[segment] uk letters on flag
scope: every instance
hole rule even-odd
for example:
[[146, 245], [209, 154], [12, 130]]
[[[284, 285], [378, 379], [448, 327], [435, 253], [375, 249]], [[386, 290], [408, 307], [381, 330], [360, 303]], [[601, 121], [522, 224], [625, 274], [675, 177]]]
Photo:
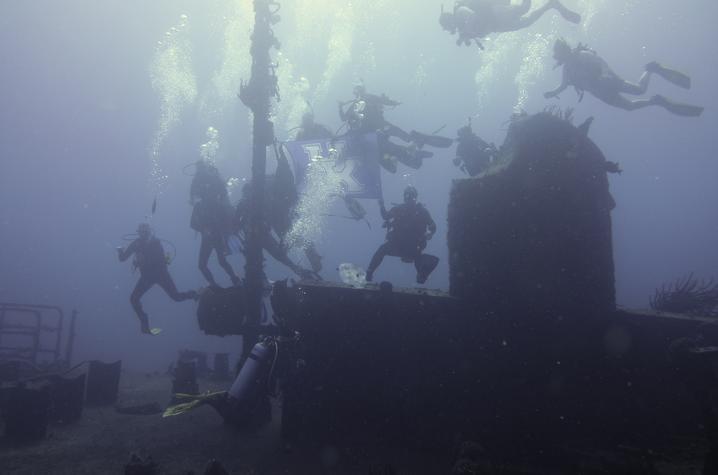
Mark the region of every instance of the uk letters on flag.
[[285, 146], [293, 162], [297, 187], [301, 190], [306, 181], [307, 172], [310, 165], [321, 167], [324, 174], [336, 174], [340, 181], [343, 193], [347, 196], [362, 199], [381, 199], [381, 176], [379, 162], [379, 151], [376, 133], [329, 139], [285, 142]]

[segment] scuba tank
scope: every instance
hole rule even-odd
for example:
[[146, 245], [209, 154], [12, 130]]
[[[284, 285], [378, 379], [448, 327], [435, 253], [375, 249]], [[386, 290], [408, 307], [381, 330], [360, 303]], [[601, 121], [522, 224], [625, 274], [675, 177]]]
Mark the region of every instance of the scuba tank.
[[367, 106], [366, 101], [362, 100], [357, 100], [352, 106], [350, 110], [349, 122], [351, 129], [358, 129], [362, 127], [364, 123], [366, 107]]
[[275, 368], [278, 355], [278, 345], [276, 339], [266, 338], [254, 346], [236, 378], [226, 395], [223, 402], [216, 408], [227, 422], [240, 427], [247, 427], [258, 428], [271, 420], [271, 414], [270, 391], [269, 387], [273, 372]]
[[265, 366], [272, 356], [276, 356], [276, 346], [271, 339], [265, 339], [254, 346], [252, 350], [228, 392], [227, 395], [235, 404], [244, 402], [255, 392], [257, 385], [262, 383], [270, 368]]
[[173, 403], [164, 412], [163, 417], [169, 417], [179, 415], [205, 404], [212, 406], [226, 421], [240, 427], [250, 425], [257, 427], [270, 418], [271, 410], [269, 403], [268, 383], [274, 364], [268, 365], [272, 356], [277, 356], [277, 346], [274, 340], [268, 338], [255, 345], [228, 391], [210, 392], [198, 395], [194, 394], [177, 393], [173, 395]]

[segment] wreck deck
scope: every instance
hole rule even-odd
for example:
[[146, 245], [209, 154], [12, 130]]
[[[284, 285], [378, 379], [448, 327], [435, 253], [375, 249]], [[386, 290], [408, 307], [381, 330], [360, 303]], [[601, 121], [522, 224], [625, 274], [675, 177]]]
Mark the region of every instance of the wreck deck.
[[449, 446], [456, 437], [532, 446], [565, 442], [574, 438], [588, 438], [601, 445], [620, 443], [660, 446], [676, 435], [695, 436], [698, 416], [680, 380], [675, 376], [667, 351], [672, 340], [691, 335], [706, 319], [638, 310], [623, 310], [601, 316], [567, 315], [563, 319], [544, 314], [530, 318], [508, 318], [479, 310], [441, 292], [407, 288], [384, 293], [376, 286], [358, 288], [332, 283], [301, 282], [296, 286], [300, 307], [291, 325], [303, 335], [303, 367], [290, 382], [284, 408], [287, 435], [295, 440], [342, 441], [352, 445], [370, 440], [389, 445], [405, 445], [409, 433], [412, 445], [423, 447]]

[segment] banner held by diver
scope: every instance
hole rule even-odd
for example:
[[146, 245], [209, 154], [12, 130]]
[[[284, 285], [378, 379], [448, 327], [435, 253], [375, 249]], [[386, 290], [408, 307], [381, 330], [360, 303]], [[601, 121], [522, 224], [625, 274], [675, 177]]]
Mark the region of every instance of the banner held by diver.
[[340, 178], [344, 195], [361, 199], [380, 199], [382, 195], [381, 180], [379, 161], [379, 148], [376, 133], [330, 139], [285, 142], [285, 146], [293, 162], [297, 187], [301, 189], [306, 183], [307, 170], [309, 166], [321, 166], [327, 174], [338, 174]]

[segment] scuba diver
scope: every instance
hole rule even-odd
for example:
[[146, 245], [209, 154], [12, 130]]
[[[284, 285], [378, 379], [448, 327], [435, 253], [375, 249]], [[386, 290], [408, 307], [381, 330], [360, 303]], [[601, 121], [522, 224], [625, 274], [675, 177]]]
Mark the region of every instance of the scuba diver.
[[559, 0], [549, 0], [541, 7], [529, 13], [531, 6], [531, 0], [522, 0], [521, 5], [512, 5], [510, 0], [456, 0], [453, 12], [446, 12], [442, 9], [439, 20], [442, 27], [452, 35], [458, 34], [457, 45], [470, 45], [473, 39], [479, 47], [483, 49], [480, 39], [492, 33], [499, 33], [515, 31], [529, 27], [545, 14], [549, 9], [555, 9], [563, 18], [572, 23], [580, 23], [581, 16], [565, 7]]
[[374, 94], [368, 93], [363, 85], [356, 85], [353, 91], [355, 99], [339, 103], [339, 114], [342, 121], [346, 122], [351, 130], [358, 133], [368, 133], [382, 130], [389, 136], [395, 136], [406, 142], [412, 142], [410, 134], [385, 120], [383, 113], [385, 107], [395, 107], [402, 104], [400, 102], [392, 100], [384, 94], [380, 96]]
[[630, 100], [621, 94], [640, 95], [647, 91], [651, 75], [656, 74], [668, 81], [682, 88], [689, 89], [691, 85], [690, 77], [678, 71], [664, 67], [655, 61], [647, 64], [638, 84], [632, 83], [623, 79], [613, 72], [606, 62], [592, 50], [581, 44], [573, 49], [564, 39], [557, 39], [554, 45], [553, 57], [557, 62], [556, 67], [563, 66], [563, 76], [561, 84], [555, 89], [544, 94], [546, 98], [556, 97], [569, 86], [574, 86], [581, 102], [586, 91], [607, 104], [626, 110], [631, 111], [649, 106], [659, 106], [676, 115], [694, 117], [702, 115], [704, 107], [676, 103], [659, 94], [647, 99]]
[[[299, 199], [293, 174], [286, 156], [282, 148], [278, 147], [275, 151], [277, 159], [277, 167], [273, 176], [268, 177], [268, 188], [271, 194], [267, 202], [269, 209], [268, 217], [271, 227], [279, 238], [278, 247], [281, 252], [272, 244], [267, 248], [268, 252], [270, 248], [274, 249], [274, 256], [281, 256], [282, 260], [276, 259], [286, 265], [299, 276], [305, 279], [309, 278], [320, 279], [319, 273], [322, 269], [322, 257], [318, 252], [313, 242], [309, 240], [302, 239], [293, 244], [301, 247], [311, 267], [310, 271], [292, 262], [287, 255], [288, 245], [286, 238], [297, 216], [295, 209]], [[306, 140], [320, 139], [319, 135], [313, 135]], [[314, 129], [315, 134], [323, 133], [318, 129]]]
[[423, 284], [438, 264], [439, 259], [434, 256], [422, 253], [428, 242], [436, 232], [436, 225], [429, 213], [423, 205], [417, 201], [418, 191], [412, 186], [408, 186], [404, 191], [404, 203], [393, 207], [390, 211], [386, 211], [383, 200], [379, 200], [381, 215], [385, 221], [384, 225], [387, 229], [386, 242], [379, 247], [372, 258], [366, 273], [366, 281], [371, 282], [373, 279], [373, 275], [385, 256], [391, 256], [400, 257], [403, 262], [409, 263], [413, 262], [417, 271], [417, 282]]
[[[163, 417], [172, 417], [187, 413], [196, 408], [207, 405], [215, 409], [225, 422], [237, 428], [256, 430], [271, 421], [272, 405], [270, 399], [282, 394], [287, 406], [294, 404], [296, 391], [306, 382], [302, 372], [301, 357], [305, 351], [301, 336], [288, 322], [297, 311], [298, 295], [288, 285], [287, 280], [273, 282], [270, 299], [273, 325], [263, 326], [262, 331], [276, 336], [266, 336], [254, 345], [248, 355], [243, 361], [232, 383], [226, 391], [208, 391], [202, 394], [183, 394], [175, 392], [171, 405], [164, 410]], [[295, 430], [302, 421], [284, 414], [282, 420], [282, 438], [290, 430]]]
[[[262, 231], [262, 246], [274, 259], [286, 266], [301, 278], [306, 279], [318, 278], [318, 273], [321, 269], [321, 259], [311, 243], [307, 243], [304, 249], [313, 270], [305, 269], [290, 259], [283, 241], [284, 237], [291, 227], [292, 214], [292, 194], [297, 195], [292, 183], [292, 187], [288, 187], [282, 180], [283, 176], [280, 170], [282, 166], [281, 161], [277, 173], [273, 176], [268, 176], [265, 191], [264, 203], [265, 209], [265, 218]], [[250, 219], [251, 193], [252, 187], [251, 183], [246, 183], [242, 190], [242, 196], [236, 206], [234, 220], [234, 231], [240, 238], [244, 242], [249, 231]], [[272, 233], [274, 229], [280, 240], [276, 239]]]
[[125, 250], [121, 247], [117, 248], [119, 262], [125, 262], [130, 256], [134, 255], [134, 266], [140, 270], [140, 277], [130, 297], [131, 304], [140, 321], [142, 334], [157, 334], [160, 330], [150, 328], [147, 314], [143, 310], [140, 298], [155, 284], [159, 285], [173, 301], [183, 301], [198, 298], [196, 291], [179, 292], [168, 270], [168, 260], [160, 240], [153, 235], [150, 225], [142, 222], [137, 229], [138, 236]]
[[310, 111], [305, 113], [302, 117], [301, 124], [296, 135], [295, 140], [300, 141], [329, 139], [333, 137], [333, 133], [325, 126], [314, 121], [314, 113]]
[[226, 258], [230, 253], [227, 241], [230, 231], [232, 211], [228, 196], [226, 185], [215, 166], [204, 160], [198, 160], [196, 164], [196, 171], [191, 184], [190, 195], [190, 203], [194, 206], [190, 222], [190, 227], [201, 234], [201, 241], [198, 264], [199, 269], [212, 288], [220, 288], [208, 267], [209, 256], [214, 252], [219, 264], [231, 279], [233, 285], [238, 286], [241, 281]]
[[216, 410], [226, 423], [238, 428], [257, 429], [271, 420], [270, 388], [275, 382], [275, 363], [279, 356], [279, 338], [273, 338], [267, 337], [254, 346], [249, 356], [244, 362], [232, 385], [225, 391], [209, 391], [203, 394], [189, 394], [176, 392], [173, 396], [173, 403], [164, 410], [163, 417], [171, 417], [180, 415], [207, 404]]
[[[433, 156], [432, 152], [421, 150], [424, 145], [442, 148], [449, 148], [453, 141], [448, 138], [424, 134], [415, 131], [407, 132], [387, 121], [383, 116], [385, 107], [395, 107], [402, 104], [389, 98], [384, 94], [379, 96], [374, 94], [368, 93], [363, 85], [359, 85], [354, 88], [355, 99], [339, 103], [339, 113], [341, 120], [347, 124], [349, 129], [349, 134], [359, 135], [376, 132], [380, 153], [380, 164], [386, 169], [392, 173], [396, 172], [396, 167], [390, 157], [394, 157], [398, 161], [411, 168], [416, 169], [420, 168], [424, 159]], [[393, 136], [409, 144], [405, 146], [399, 145], [389, 140]]]
[[461, 128], [457, 132], [457, 142], [456, 155], [453, 163], [472, 178], [486, 170], [498, 154], [498, 150], [494, 144], [490, 144], [486, 142], [473, 132], [470, 119], [469, 124]]

